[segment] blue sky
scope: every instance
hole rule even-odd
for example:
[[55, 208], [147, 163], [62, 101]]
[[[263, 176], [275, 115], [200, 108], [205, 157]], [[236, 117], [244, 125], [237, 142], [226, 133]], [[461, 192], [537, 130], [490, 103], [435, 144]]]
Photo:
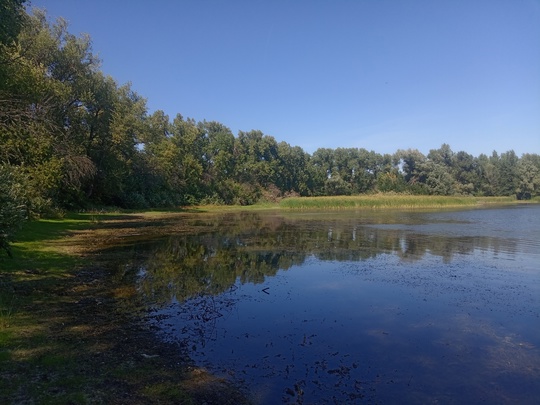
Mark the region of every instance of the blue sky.
[[399, 149], [416, 148], [425, 154], [447, 142], [455, 152], [463, 150], [474, 155], [513, 150], [517, 153], [540, 153], [540, 0], [264, 0], [229, 1], [191, 0], [180, 1], [166, 0], [32, 0], [32, 6], [47, 9], [50, 18], [65, 17], [73, 34], [88, 33], [93, 38], [93, 50], [102, 60], [102, 69], [120, 84], [131, 82], [134, 89], [148, 100], [149, 113], [160, 108], [172, 118], [178, 113], [196, 120], [216, 120], [228, 126], [234, 133], [256, 129], [312, 154], [317, 148], [360, 147], [382, 153], [393, 153]]

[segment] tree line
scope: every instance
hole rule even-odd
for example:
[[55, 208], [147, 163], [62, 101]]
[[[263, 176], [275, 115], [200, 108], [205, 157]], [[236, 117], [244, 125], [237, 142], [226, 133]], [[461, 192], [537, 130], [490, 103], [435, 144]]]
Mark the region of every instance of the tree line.
[[309, 196], [342, 195], [377, 192], [403, 192], [421, 194], [493, 196], [515, 195], [522, 200], [540, 195], [540, 155], [531, 153], [518, 157], [513, 150], [500, 154], [473, 156], [464, 151], [454, 152], [447, 143], [425, 155], [415, 149], [399, 150], [392, 154], [381, 154], [361, 148], [322, 148], [309, 155], [300, 147], [281, 142], [259, 130], [241, 131], [235, 136], [227, 126], [215, 121], [196, 121], [178, 114], [172, 119], [162, 111], [148, 112], [146, 100], [128, 85], [121, 85], [101, 71], [99, 59], [93, 54], [90, 37], [71, 35], [63, 18], [50, 24], [44, 11], [35, 10], [29, 15], [24, 8], [25, 0], [5, 0], [0, 8], [0, 182], [0, 235], [9, 235], [24, 218], [57, 210], [70, 210], [100, 206], [114, 206], [128, 208], [166, 207], [204, 203], [251, 205], [262, 199], [272, 201], [291, 195]]

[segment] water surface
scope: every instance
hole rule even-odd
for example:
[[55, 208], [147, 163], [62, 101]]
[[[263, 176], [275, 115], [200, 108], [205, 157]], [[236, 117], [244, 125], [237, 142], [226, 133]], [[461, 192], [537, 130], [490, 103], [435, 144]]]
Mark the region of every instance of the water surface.
[[356, 212], [293, 214], [274, 213], [194, 214], [181, 219], [192, 231], [182, 235], [171, 235], [151, 245], [151, 252], [140, 268], [139, 289], [153, 307], [151, 321], [162, 339], [177, 341], [199, 365], [242, 384], [258, 404], [302, 403], [536, 403], [540, 393], [540, 205], [503, 208], [428, 212]]

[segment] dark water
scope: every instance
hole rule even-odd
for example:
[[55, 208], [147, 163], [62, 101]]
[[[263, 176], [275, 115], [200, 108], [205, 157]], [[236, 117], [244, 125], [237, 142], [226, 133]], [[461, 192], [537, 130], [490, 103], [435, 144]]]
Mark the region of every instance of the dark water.
[[153, 245], [149, 260], [141, 266], [139, 289], [153, 306], [151, 321], [163, 339], [178, 341], [198, 364], [243, 385], [257, 403], [540, 403], [540, 205], [504, 208], [430, 212], [359, 212], [302, 214], [242, 213], [223, 215], [193, 214], [182, 219], [189, 232], [172, 236]]

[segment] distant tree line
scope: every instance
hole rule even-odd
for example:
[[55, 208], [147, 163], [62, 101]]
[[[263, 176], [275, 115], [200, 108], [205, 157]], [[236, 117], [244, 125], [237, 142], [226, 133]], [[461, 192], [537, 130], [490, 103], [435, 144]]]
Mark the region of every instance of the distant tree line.
[[77, 37], [69, 33], [64, 19], [49, 23], [44, 12], [36, 10], [30, 16], [24, 9], [25, 0], [4, 0], [0, 10], [0, 159], [0, 236], [0, 243], [8, 239], [23, 218], [59, 209], [77, 209], [109, 205], [128, 208], [166, 207], [202, 203], [237, 204], [249, 205], [263, 199], [272, 201], [288, 195], [310, 196], [355, 194], [377, 192], [402, 192], [420, 194], [495, 196], [516, 195], [520, 200], [540, 195], [540, 155], [527, 153], [519, 157], [512, 151], [475, 157], [463, 151], [455, 152], [446, 144], [424, 155], [416, 149], [400, 150], [391, 155], [356, 148], [318, 149], [311, 155], [299, 147], [280, 142], [258, 130], [241, 131], [235, 136], [227, 126], [215, 121], [196, 122], [179, 114], [171, 119], [161, 111], [148, 113], [145, 99], [135, 92], [129, 84], [121, 86], [100, 70], [100, 62], [93, 52], [89, 36]]

